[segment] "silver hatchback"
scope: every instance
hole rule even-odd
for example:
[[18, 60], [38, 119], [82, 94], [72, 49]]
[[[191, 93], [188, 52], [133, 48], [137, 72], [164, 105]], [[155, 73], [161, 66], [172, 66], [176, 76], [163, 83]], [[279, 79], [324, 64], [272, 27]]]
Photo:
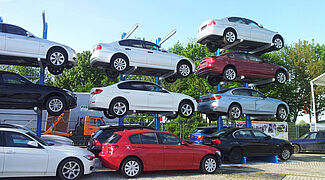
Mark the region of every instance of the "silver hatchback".
[[287, 117], [289, 112], [289, 108], [287, 104], [281, 100], [270, 98], [266, 96], [260, 92], [249, 88], [239, 87], [240, 88], [235, 88], [219, 91], [214, 94], [206, 95], [201, 96], [199, 101], [198, 108], [198, 112], [203, 113], [207, 115], [209, 119], [216, 119], [220, 115], [228, 115], [228, 118], [231, 119], [236, 120], [240, 118], [244, 115], [249, 115], [255, 117], [263, 117], [261, 118], [270, 117], [275, 117], [279, 120], [284, 121]]

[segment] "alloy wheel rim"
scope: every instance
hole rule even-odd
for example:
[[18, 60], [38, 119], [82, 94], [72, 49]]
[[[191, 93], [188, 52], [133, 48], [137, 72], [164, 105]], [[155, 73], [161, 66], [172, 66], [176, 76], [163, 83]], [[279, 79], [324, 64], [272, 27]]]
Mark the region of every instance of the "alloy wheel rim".
[[290, 155], [290, 151], [288, 149], [284, 149], [282, 152], [282, 155], [283, 159], [286, 159], [284, 160], [289, 159]]
[[182, 114], [185, 116], [190, 116], [191, 115], [193, 110], [192, 109], [191, 105], [187, 104], [184, 104], [181, 109], [182, 109]]
[[126, 105], [122, 102], [119, 102], [115, 103], [113, 107], [113, 111], [116, 113], [114, 114], [121, 115], [125, 114], [126, 110]]
[[287, 115], [286, 111], [283, 107], [279, 109], [279, 115], [281, 119], [285, 119]]
[[236, 77], [236, 72], [232, 69], [227, 69], [225, 73], [226, 74], [226, 78], [229, 80], [234, 80]]
[[52, 99], [49, 103], [49, 109], [54, 112], [59, 112], [63, 107], [63, 102], [59, 99]]
[[237, 107], [233, 107], [231, 110], [231, 115], [235, 118], [239, 118], [241, 113], [240, 109]]
[[226, 39], [229, 43], [233, 43], [235, 40], [235, 34], [232, 32], [230, 31], [226, 33]]
[[278, 72], [277, 78], [278, 82], [282, 84], [285, 83], [286, 79], [286, 75], [284, 73], [280, 72], [279, 74]]
[[190, 69], [188, 65], [184, 64], [180, 66], [179, 70], [180, 74], [184, 77], [188, 76], [190, 73]]
[[140, 168], [139, 164], [135, 161], [128, 161], [125, 166], [124, 171], [128, 176], [132, 177], [136, 175], [137, 175], [140, 170]]
[[64, 55], [62, 53], [58, 52], [55, 52], [51, 54], [50, 57], [50, 61], [53, 65], [58, 66], [62, 65], [64, 63], [65, 59]]
[[78, 163], [74, 161], [70, 161], [66, 163], [65, 163], [62, 169], [62, 173], [65, 178], [68, 179], [75, 179], [79, 175], [81, 170], [80, 167]]
[[125, 70], [127, 65], [126, 61], [122, 58], [118, 58], [114, 60], [114, 68], [119, 71], [121, 71]]
[[205, 163], [205, 167], [206, 171], [210, 173], [215, 171], [215, 170], [217, 166], [216, 161], [212, 158], [208, 158], [210, 159], [207, 159]]
[[277, 49], [281, 49], [283, 45], [282, 40], [278, 38], [276, 38], [274, 42]]

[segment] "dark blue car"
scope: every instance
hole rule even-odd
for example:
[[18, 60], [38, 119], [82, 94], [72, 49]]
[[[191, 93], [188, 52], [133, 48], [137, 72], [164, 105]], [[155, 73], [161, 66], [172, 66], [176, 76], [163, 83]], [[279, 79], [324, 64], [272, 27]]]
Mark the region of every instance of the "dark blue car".
[[202, 144], [203, 137], [207, 135], [209, 135], [218, 131], [217, 127], [216, 126], [213, 126], [209, 127], [199, 127], [194, 130], [194, 132], [189, 135], [189, 141], [195, 144]]
[[320, 131], [316, 132], [311, 132], [307, 133], [299, 138], [299, 139], [292, 140], [290, 141], [294, 146], [294, 153], [305, 152], [325, 152], [325, 131]]

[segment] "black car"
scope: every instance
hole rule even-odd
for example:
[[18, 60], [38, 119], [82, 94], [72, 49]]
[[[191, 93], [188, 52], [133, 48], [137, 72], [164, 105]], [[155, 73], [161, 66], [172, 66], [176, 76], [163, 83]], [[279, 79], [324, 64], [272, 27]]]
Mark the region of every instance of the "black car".
[[203, 144], [214, 146], [220, 150], [223, 156], [231, 162], [236, 163], [240, 163], [244, 157], [248, 157], [267, 156], [276, 155], [282, 160], [289, 160], [293, 152], [293, 147], [289, 141], [273, 138], [258, 130], [247, 128], [227, 128], [219, 131], [208, 136], [205, 136], [203, 140]]
[[102, 149], [102, 143], [104, 143], [108, 138], [112, 136], [114, 132], [122, 131], [126, 129], [129, 130], [155, 130], [152, 128], [147, 126], [135, 125], [122, 125], [120, 126], [101, 126], [99, 130], [94, 133], [90, 138], [87, 147], [87, 149], [96, 155], [97, 158], [98, 156]]
[[46, 109], [50, 115], [54, 116], [58, 116], [65, 110], [75, 108], [77, 105], [77, 99], [76, 95], [69, 91], [61, 88], [35, 84], [31, 82], [25, 78], [15, 73], [10, 72], [0, 71], [0, 109], [34, 109], [35, 106], [42, 110]]
[[325, 131], [319, 131], [317, 132], [310, 132], [305, 134], [298, 139], [293, 140], [289, 141], [294, 145], [294, 153], [305, 152], [325, 152]]

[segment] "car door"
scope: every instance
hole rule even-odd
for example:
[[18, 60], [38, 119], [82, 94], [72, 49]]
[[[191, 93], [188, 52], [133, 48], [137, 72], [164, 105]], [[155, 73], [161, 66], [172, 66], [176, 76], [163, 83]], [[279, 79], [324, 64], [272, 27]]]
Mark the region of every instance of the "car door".
[[255, 103], [256, 99], [255, 98], [251, 96], [249, 89], [236, 89], [232, 91], [232, 94], [235, 96], [228, 98], [231, 100], [237, 102], [241, 105], [243, 113], [248, 114], [254, 113], [255, 109]]
[[262, 154], [269, 155], [271, 155], [276, 154], [280, 152], [281, 148], [278, 144], [273, 141], [271, 137], [260, 131], [256, 130], [251, 130], [254, 136], [254, 137], [258, 139], [260, 143], [259, 144], [259, 148], [264, 151], [259, 152]]
[[166, 51], [167, 52], [163, 52], [161, 51], [159, 46], [153, 43], [145, 41], [143, 41], [144, 47], [147, 51], [146, 57], [147, 61], [147, 64], [154, 65], [152, 66], [157, 66], [170, 67], [172, 64], [172, 58], [170, 54]]
[[144, 83], [144, 85], [148, 93], [148, 108], [150, 108], [150, 110], [157, 111], [171, 111], [173, 106], [173, 97], [168, 91], [164, 90], [159, 86], [152, 83]]
[[6, 40], [5, 50], [9, 52], [17, 53], [21, 53], [28, 56], [29, 55], [35, 56], [39, 54], [40, 43], [38, 38], [36, 38], [32, 36], [27, 36], [27, 31], [17, 26], [8, 24], [5, 24]]
[[268, 100], [268, 98], [263, 94], [257, 91], [253, 90], [249, 90], [252, 97], [255, 98], [255, 109], [254, 114], [270, 114], [268, 115], [274, 114], [274, 109], [276, 109], [277, 104], [272, 101]]
[[123, 40], [119, 41], [120, 46], [118, 49], [122, 51], [127, 53], [129, 57], [130, 64], [136, 63], [134, 65], [136, 66], [140, 64], [143, 66], [143, 65], [147, 64], [146, 56], [147, 52], [147, 50], [143, 48], [142, 42], [141, 40], [132, 39], [128, 40]]
[[250, 130], [244, 129], [246, 130], [239, 130], [235, 131], [233, 135], [234, 135], [235, 139], [239, 144], [242, 147], [244, 156], [253, 156], [262, 154], [265, 151], [264, 148], [260, 148], [266, 146], [262, 144], [261, 144], [259, 139], [254, 137]]
[[34, 141], [34, 140], [22, 133], [18, 132], [7, 131], [3, 131], [5, 139], [4, 153], [5, 153], [4, 163], [3, 176], [9, 176], [16, 175], [14, 176], [35, 175], [43, 175], [47, 171], [48, 163], [48, 151], [41, 146], [38, 148], [32, 147], [27, 144], [30, 141]]
[[4, 138], [2, 134], [2, 131], [0, 131], [0, 178], [3, 172], [4, 164], [4, 160], [5, 156], [3, 155], [5, 155], [4, 152]]
[[125, 82], [118, 85], [119, 90], [118, 95], [120, 95], [125, 96], [132, 107], [132, 110], [147, 110], [148, 102], [148, 93], [143, 83], [144, 82], [136, 81], [128, 81], [130, 82]]
[[4, 24], [0, 23], [0, 51], [4, 51], [5, 49], [5, 33], [3, 31], [3, 25]]
[[321, 144], [317, 142], [319, 142], [318, 136], [319, 137], [318, 133], [316, 132], [311, 132], [302, 142], [300, 145], [301, 145], [302, 150], [309, 151], [315, 151], [320, 148], [321, 148]]
[[264, 29], [260, 27], [259, 26], [257, 23], [251, 20], [246, 19], [246, 24], [248, 24], [251, 32], [251, 40], [260, 42], [269, 43], [271, 42], [268, 40], [267, 31]]
[[274, 78], [275, 73], [276, 69], [268, 63], [264, 61], [264, 60], [255, 55], [250, 54], [246, 54], [246, 58], [249, 62], [250, 65], [248, 74], [250, 74], [250, 77], [270, 78]]
[[250, 38], [250, 29], [248, 25], [246, 24], [245, 19], [237, 17], [232, 17], [227, 19], [229, 20], [231, 26], [232, 26], [236, 29], [237, 33], [237, 37], [238, 39], [242, 39], [242, 38], [246, 40], [249, 40]]
[[193, 169], [193, 164], [194, 152], [192, 148], [186, 144], [182, 144], [182, 140], [175, 136], [171, 134], [167, 133], [159, 133], [159, 136], [161, 144], [163, 144], [164, 150], [164, 169], [167, 170], [188, 169]]

